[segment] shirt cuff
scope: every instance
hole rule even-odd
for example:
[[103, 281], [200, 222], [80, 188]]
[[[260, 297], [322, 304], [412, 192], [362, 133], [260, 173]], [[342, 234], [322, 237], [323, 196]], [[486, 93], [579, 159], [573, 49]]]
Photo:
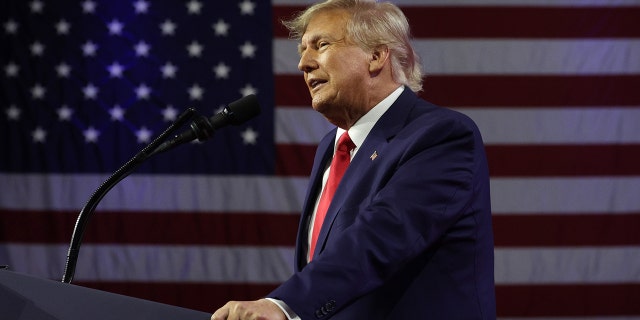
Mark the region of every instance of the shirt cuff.
[[278, 306], [283, 312], [288, 319], [289, 320], [301, 320], [301, 319], [284, 301], [276, 299], [270, 298], [265, 298], [265, 299], [270, 301]]

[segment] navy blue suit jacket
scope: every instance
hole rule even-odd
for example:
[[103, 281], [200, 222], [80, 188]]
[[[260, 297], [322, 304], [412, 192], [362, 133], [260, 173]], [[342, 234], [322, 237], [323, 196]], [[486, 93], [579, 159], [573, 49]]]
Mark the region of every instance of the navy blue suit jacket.
[[307, 265], [306, 258], [309, 220], [321, 185], [323, 170], [332, 158], [335, 130], [328, 133], [319, 144], [304, 205], [296, 246], [295, 273], [268, 296], [282, 300], [303, 319], [403, 319], [495, 319], [493, 248], [488, 171], [484, 147], [479, 131], [471, 119], [460, 113], [430, 104], [406, 88], [403, 93], [375, 125], [354, 157], [337, 190], [322, 227], [313, 261]]

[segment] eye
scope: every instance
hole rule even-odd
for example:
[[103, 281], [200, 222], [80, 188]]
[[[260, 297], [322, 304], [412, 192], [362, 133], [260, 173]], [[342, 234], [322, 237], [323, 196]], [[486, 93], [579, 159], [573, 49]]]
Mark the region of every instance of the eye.
[[321, 48], [329, 45], [329, 43], [325, 41], [322, 41], [318, 43], [318, 48]]

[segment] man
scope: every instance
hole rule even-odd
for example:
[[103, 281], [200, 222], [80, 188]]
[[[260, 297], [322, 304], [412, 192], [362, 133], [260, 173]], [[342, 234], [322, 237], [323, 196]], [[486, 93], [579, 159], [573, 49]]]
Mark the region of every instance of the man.
[[[490, 207], [488, 170], [481, 137], [474, 123], [462, 114], [435, 106], [419, 98], [415, 93], [422, 88], [421, 66], [409, 42], [409, 28], [405, 16], [392, 4], [361, 0], [330, 0], [313, 6], [285, 24], [299, 41], [300, 67], [312, 97], [312, 107], [338, 128], [330, 132], [319, 144], [304, 207], [296, 246], [295, 273], [265, 299], [241, 302], [230, 302], [215, 312], [211, 319], [496, 319], [493, 271], [493, 242]], [[345, 171], [328, 203], [325, 194], [336, 179], [332, 172]], [[346, 154], [348, 168], [339, 163], [339, 154]]]

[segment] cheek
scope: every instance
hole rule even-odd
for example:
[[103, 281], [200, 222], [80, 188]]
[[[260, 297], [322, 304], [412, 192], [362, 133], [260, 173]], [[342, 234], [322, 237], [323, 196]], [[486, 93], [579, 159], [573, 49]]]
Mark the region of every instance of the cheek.
[[341, 84], [352, 86], [357, 85], [361, 81], [365, 79], [368, 75], [368, 68], [361, 63], [353, 61], [342, 61], [334, 66], [334, 76], [342, 82], [348, 82]]

